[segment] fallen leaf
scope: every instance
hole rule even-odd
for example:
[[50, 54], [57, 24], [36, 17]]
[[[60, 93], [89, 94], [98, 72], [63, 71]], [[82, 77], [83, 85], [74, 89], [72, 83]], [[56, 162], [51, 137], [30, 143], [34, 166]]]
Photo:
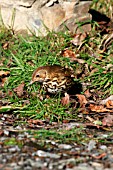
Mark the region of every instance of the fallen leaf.
[[69, 94], [65, 94], [65, 98], [64, 96], [61, 100], [61, 103], [63, 106], [69, 104], [70, 100]]
[[4, 85], [7, 80], [7, 76], [9, 75], [9, 71], [2, 71], [4, 70], [0, 71], [0, 86], [4, 87]]
[[8, 90], [8, 96], [12, 97], [13, 96], [13, 92], [10, 90]]
[[63, 54], [63, 57], [69, 58], [71, 62], [76, 61], [81, 64], [84, 64], [86, 61], [82, 59], [76, 58], [80, 55], [76, 55], [75, 52], [71, 51], [73, 50], [65, 49], [67, 50], [63, 51], [62, 56]]
[[1, 79], [1, 86], [4, 87], [6, 80], [7, 82], [7, 77], [5, 77]]
[[66, 120], [66, 119], [61, 122], [65, 123], [69, 123], [69, 120]]
[[76, 46], [80, 46], [85, 42], [83, 42], [86, 37], [87, 37], [87, 33], [81, 33], [79, 34], [75, 34], [72, 40], [71, 39], [71, 43], [72, 43]]
[[92, 75], [97, 72], [98, 72], [98, 68], [96, 68], [92, 69], [92, 71], [90, 73], [90, 75]]
[[0, 77], [9, 75], [9, 71], [0, 71]]
[[25, 84], [23, 81], [18, 87], [14, 88], [14, 92], [16, 92], [19, 98], [20, 97], [23, 95], [23, 92]]
[[113, 108], [113, 101], [112, 100], [108, 100], [106, 103], [106, 107], [109, 108]]
[[92, 157], [98, 159], [103, 159], [101, 158], [106, 157], [106, 153], [103, 153], [97, 156], [93, 155]]
[[79, 107], [78, 112], [85, 114], [89, 114], [89, 109], [85, 107], [84, 108], [80, 108]]
[[2, 46], [4, 50], [8, 49], [9, 45], [9, 42], [5, 42]]
[[87, 101], [85, 96], [81, 94], [77, 94], [76, 96], [78, 97], [80, 105], [80, 107], [85, 107], [85, 105], [89, 102]]
[[84, 93], [87, 98], [90, 98], [92, 94], [90, 92], [88, 88]]
[[108, 114], [108, 115], [103, 118], [102, 123], [103, 126], [113, 126], [113, 115]]
[[108, 109], [107, 109], [102, 105], [97, 105], [91, 104], [90, 103], [89, 108], [91, 111], [100, 113], [101, 112], [113, 112], [112, 110]]
[[39, 120], [35, 119], [37, 120], [33, 119], [29, 119], [31, 120], [26, 121], [30, 124], [43, 125], [45, 123], [41, 120]]
[[63, 57], [70, 58], [73, 62], [76, 57], [75, 52], [71, 51], [73, 50], [66, 49], [63, 53], [63, 55], [62, 53]]

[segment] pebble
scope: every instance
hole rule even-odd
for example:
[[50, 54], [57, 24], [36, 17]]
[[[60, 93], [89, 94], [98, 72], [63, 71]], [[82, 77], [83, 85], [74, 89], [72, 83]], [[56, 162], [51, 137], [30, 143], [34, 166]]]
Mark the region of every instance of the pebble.
[[72, 146], [71, 145], [63, 144], [59, 144], [58, 148], [59, 147], [61, 149], [66, 149], [67, 150], [72, 148]]
[[60, 158], [60, 155], [48, 152], [42, 151], [43, 150], [39, 150], [36, 152], [36, 156], [37, 155], [40, 157], [46, 157], [44, 158], [48, 157], [51, 158], [56, 159]]

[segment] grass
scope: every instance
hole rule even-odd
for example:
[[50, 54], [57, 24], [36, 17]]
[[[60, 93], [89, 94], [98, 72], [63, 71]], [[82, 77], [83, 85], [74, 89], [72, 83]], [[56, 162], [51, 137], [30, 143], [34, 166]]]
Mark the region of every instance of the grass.
[[[70, 62], [69, 58], [64, 58], [61, 54], [62, 50], [63, 51], [67, 48], [77, 53], [77, 49], [69, 42], [72, 38], [70, 34], [61, 32], [57, 33], [51, 32], [45, 37], [34, 37], [36, 36], [28, 37], [29, 36], [24, 37], [20, 35], [13, 35], [9, 30], [4, 30], [0, 32], [1, 50], [2, 59], [1, 64], [1, 70], [7, 70], [10, 72], [10, 76], [4, 86], [5, 87], [0, 89], [6, 93], [7, 93], [6, 97], [13, 106], [22, 108], [13, 112], [22, 116], [26, 116], [38, 119], [42, 119], [49, 118], [50, 121], [62, 121], [67, 118], [67, 119], [71, 119], [76, 117], [76, 115], [70, 114], [72, 109], [66, 106], [66, 107], [62, 106], [60, 102], [61, 98], [60, 94], [57, 96], [52, 96], [51, 98], [41, 101], [37, 95], [39, 93], [40, 85], [36, 84], [29, 86], [29, 82], [30, 82], [33, 71], [38, 67], [42, 65], [52, 65], [54, 64], [71, 67], [75, 70], [80, 67], [85, 68], [84, 77], [80, 77], [80, 81], [85, 82], [92, 82], [90, 87], [98, 90], [102, 90], [106, 93], [113, 94], [113, 88], [112, 81], [113, 83], [112, 72], [112, 66], [109, 68], [106, 66], [110, 64], [113, 65], [112, 54], [113, 54], [112, 45], [110, 47], [107, 53], [101, 55], [102, 60], [99, 59], [100, 54], [98, 52], [96, 57], [89, 54], [89, 45], [91, 42], [94, 45], [90, 48], [93, 52], [93, 47], [99, 47], [100, 43], [101, 35], [95, 38], [95, 34], [89, 36], [87, 42], [79, 54], [79, 58], [85, 60], [87, 66], [87, 70], [84, 64], [81, 66], [81, 64], [76, 62]], [[19, 87], [17, 86], [23, 82], [25, 83], [24, 89], [26, 93], [23, 97], [19, 98], [14, 91], [14, 88]], [[25, 100], [29, 100], [29, 105], [24, 104]], [[7, 48], [3, 48], [7, 42], [8, 46]], [[9, 90], [13, 94], [9, 95]], [[91, 40], [93, 36], [93, 41]]]
[[[67, 144], [70, 144], [70, 140], [74, 145], [75, 142], [80, 144], [82, 144], [82, 142], [86, 142], [87, 140], [85, 132], [81, 132], [81, 131], [83, 128], [81, 127], [79, 128], [73, 128], [69, 131], [70, 130], [48, 130], [50, 131], [43, 129], [35, 131], [30, 130], [25, 132], [29, 135], [29, 137], [33, 135], [36, 140], [37, 138], [38, 142], [39, 140], [40, 146], [44, 146], [45, 144], [45, 140], [51, 141], [55, 140], [54, 141], [59, 143], [63, 143], [64, 139]], [[19, 145], [17, 146], [22, 147], [25, 143], [26, 145], [26, 143], [25, 139], [24, 141], [22, 140], [16, 139], [12, 137], [12, 138], [5, 139], [4, 144], [5, 145]], [[20, 133], [21, 135], [21, 132]]]
[[72, 128], [71, 130], [50, 130], [50, 131], [42, 129], [43, 130], [38, 130], [37, 132], [35, 131], [36, 132], [31, 131], [27, 132], [30, 134], [34, 134], [36, 139], [42, 140], [47, 139], [52, 141], [53, 140], [58, 141], [56, 142], [61, 142], [61, 144], [64, 140], [64, 138], [66, 143], [70, 143], [70, 141], [72, 142], [76, 142], [80, 144], [81, 143], [84, 141], [85, 143], [85, 140], [88, 140], [84, 138], [86, 137], [85, 133], [81, 130], [83, 130], [83, 127], [78, 128], [74, 127], [76, 128]]
[[[69, 65], [70, 67], [70, 63], [65, 61], [67, 60], [59, 55], [60, 51], [64, 50], [65, 48], [68, 44], [71, 38], [69, 35], [58, 33], [60, 34], [50, 33], [46, 38], [44, 37], [38, 37], [38, 38], [34, 36], [32, 37], [23, 37], [20, 35], [13, 35], [9, 34], [9, 32], [4, 33], [6, 34], [1, 33], [1, 39], [0, 37], [1, 43], [2, 65], [1, 69], [6, 70], [10, 72], [10, 75], [7, 81], [4, 86], [4, 88], [0, 88], [8, 95], [6, 95], [6, 99], [8, 99], [13, 106], [11, 107], [21, 107], [15, 111], [12, 112], [18, 114], [22, 116], [29, 116], [33, 118], [34, 117], [37, 119], [45, 119], [45, 117], [47, 117], [52, 121], [62, 121], [64, 117], [67, 117], [66, 110], [66, 108], [61, 105], [60, 100], [60, 95], [58, 96], [53, 96], [52, 98], [41, 101], [40, 100], [37, 96], [40, 87], [38, 84], [34, 84], [31, 86], [29, 86], [29, 82], [30, 82], [33, 71], [38, 67], [42, 65], [46, 65], [48, 64], [52, 65], [54, 64], [63, 65], [61, 66]], [[24, 90], [26, 91], [26, 95], [20, 98], [18, 97], [14, 91], [14, 88], [18, 87], [20, 83], [24, 82], [25, 86]], [[29, 100], [29, 104], [23, 107], [22, 106], [25, 101], [25, 100]], [[4, 50], [5, 43], [8, 43], [8, 48]], [[13, 94], [9, 95], [9, 90]], [[3, 39], [3, 35], [5, 36]]]

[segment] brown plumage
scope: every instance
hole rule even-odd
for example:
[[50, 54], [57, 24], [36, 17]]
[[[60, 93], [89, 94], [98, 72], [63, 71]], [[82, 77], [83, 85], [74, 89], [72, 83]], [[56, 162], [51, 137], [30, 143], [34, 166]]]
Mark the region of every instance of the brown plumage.
[[50, 93], [54, 93], [53, 94], [57, 93], [61, 91], [66, 92], [71, 87], [74, 82], [73, 80], [74, 76], [71, 70], [67, 68], [62, 67], [57, 65], [53, 65], [51, 66], [42, 66], [38, 68], [34, 71], [32, 75], [32, 79], [30, 83], [31, 84], [35, 82], [43, 83], [42, 84], [42, 86], [44, 90]]

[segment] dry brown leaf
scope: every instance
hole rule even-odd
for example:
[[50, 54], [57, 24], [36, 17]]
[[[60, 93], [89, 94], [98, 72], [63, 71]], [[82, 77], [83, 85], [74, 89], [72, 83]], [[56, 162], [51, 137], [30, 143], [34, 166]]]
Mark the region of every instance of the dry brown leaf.
[[69, 94], [65, 94], [65, 98], [64, 96], [61, 100], [61, 103], [63, 106], [69, 104], [70, 103], [70, 99]]
[[4, 50], [8, 49], [9, 45], [9, 42], [5, 42], [2, 46]]
[[9, 71], [5, 71], [1, 70], [0, 73], [0, 86], [2, 86], [2, 88], [7, 80], [7, 76], [9, 75]]
[[88, 88], [84, 93], [87, 98], [91, 97], [92, 94], [90, 92]]
[[72, 60], [74, 60], [76, 57], [75, 53], [71, 50], [67, 49], [64, 51], [63, 50], [63, 55], [62, 53], [63, 57], [70, 58]]
[[113, 101], [112, 100], [108, 100], [106, 103], [106, 107], [109, 108], [113, 108]]
[[90, 73], [90, 75], [95, 74], [93, 73], [98, 72], [98, 68], [94, 68]]
[[112, 110], [108, 109], [107, 109], [102, 105], [97, 105], [91, 104], [90, 103], [89, 108], [91, 111], [100, 113], [101, 112], [113, 112]]
[[108, 114], [108, 115], [103, 118], [102, 123], [103, 126], [113, 126], [113, 115]]
[[12, 97], [13, 96], [13, 92], [10, 90], [8, 90], [8, 96]]
[[89, 110], [88, 109], [84, 107], [85, 108], [80, 108], [79, 107], [78, 112], [85, 114], [89, 114]]
[[0, 77], [9, 75], [9, 71], [0, 71]]
[[72, 61], [76, 61], [81, 64], [84, 64], [86, 61], [82, 59], [76, 58], [79, 56], [75, 54], [76, 53], [71, 50], [67, 49], [64, 51], [63, 51], [62, 55], [64, 55], [62, 56], [70, 59], [70, 61], [74, 62]]
[[14, 92], [16, 92], [19, 98], [20, 97], [23, 95], [23, 92], [25, 84], [23, 81], [18, 87], [14, 88]]
[[81, 94], [77, 94], [76, 96], [78, 97], [80, 105], [81, 108], [82, 106], [82, 108], [86, 106], [84, 105], [86, 105], [88, 101], [87, 101], [85, 96]]
[[81, 34], [76, 34], [74, 35], [73, 40], [70, 41], [76, 46], [81, 46], [82, 45], [84, 40], [87, 36], [87, 33], [79, 33]]
[[41, 120], [39, 120], [37, 119], [38, 120], [33, 119], [31, 119], [27, 121], [29, 124], [42, 125], [45, 123]]
[[106, 157], [107, 154], [105, 153], [103, 153], [97, 156], [93, 155], [92, 157], [98, 159], [103, 159], [101, 158]]
[[1, 86], [4, 87], [6, 80], [7, 82], [7, 77], [3, 78], [1, 80]]
[[64, 119], [63, 122], [64, 123], [69, 123], [69, 120]]

